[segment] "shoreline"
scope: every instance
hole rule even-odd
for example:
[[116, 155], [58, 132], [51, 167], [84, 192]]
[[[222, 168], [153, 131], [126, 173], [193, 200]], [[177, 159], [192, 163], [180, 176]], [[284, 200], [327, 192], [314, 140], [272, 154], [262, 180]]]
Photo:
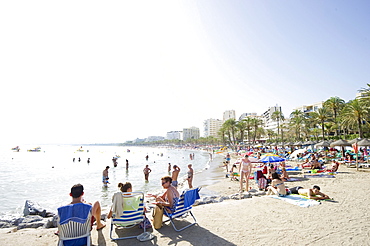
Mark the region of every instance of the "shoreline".
[[[139, 243], [142, 245], [207, 245], [210, 241], [215, 245], [264, 245], [268, 244], [281, 245], [336, 245], [340, 244], [351, 245], [362, 245], [367, 244], [370, 238], [370, 216], [367, 211], [370, 200], [367, 190], [370, 185], [370, 172], [358, 172], [354, 169], [341, 165], [335, 178], [316, 178], [304, 179], [294, 182], [285, 182], [289, 187], [298, 186], [308, 187], [314, 184], [319, 185], [324, 193], [334, 197], [334, 201], [322, 201], [320, 205], [307, 208], [296, 206], [280, 200], [261, 195], [256, 195], [251, 198], [237, 200], [232, 198], [221, 202], [213, 202], [204, 206], [194, 206], [192, 210], [199, 224], [177, 233], [169, 223], [165, 223], [160, 230], [148, 229], [156, 238], [151, 241]], [[5, 245], [48, 245], [57, 244], [58, 237], [54, 235], [55, 229], [23, 229], [18, 231], [11, 228], [0, 229], [0, 238]], [[218, 197], [237, 193], [240, 185], [238, 181], [232, 181], [224, 176], [226, 172], [217, 166], [213, 169], [223, 177], [204, 187], [207, 191], [216, 192]], [[107, 226], [100, 231], [92, 230], [92, 245], [136, 245], [140, 242], [135, 239], [120, 240], [115, 242], [110, 240], [109, 235], [110, 225], [107, 219]], [[301, 172], [291, 172], [291, 177], [303, 177]], [[257, 187], [254, 180], [250, 180], [252, 188]], [[236, 160], [233, 154], [231, 164]], [[151, 219], [151, 213], [146, 214]]]

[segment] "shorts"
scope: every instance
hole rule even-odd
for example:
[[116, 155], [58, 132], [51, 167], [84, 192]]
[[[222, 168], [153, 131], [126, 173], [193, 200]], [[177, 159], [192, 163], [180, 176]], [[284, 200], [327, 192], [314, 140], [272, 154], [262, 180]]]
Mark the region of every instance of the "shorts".
[[290, 188], [289, 190], [289, 194], [299, 194], [298, 190], [304, 187], [297, 186], [297, 187]]
[[172, 186], [177, 187], [178, 185], [178, 181], [172, 181]]

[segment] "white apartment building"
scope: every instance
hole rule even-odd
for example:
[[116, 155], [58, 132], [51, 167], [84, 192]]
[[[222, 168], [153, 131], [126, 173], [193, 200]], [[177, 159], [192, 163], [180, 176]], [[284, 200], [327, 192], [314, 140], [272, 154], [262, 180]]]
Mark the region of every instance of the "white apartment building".
[[171, 140], [179, 139], [180, 141], [182, 138], [182, 131], [169, 131], [171, 132], [167, 132], [166, 137], [166, 139]]
[[187, 128], [183, 128], [183, 140], [192, 139], [199, 139], [200, 135], [200, 133], [199, 128], [192, 126], [194, 127]]
[[223, 122], [224, 122], [229, 119], [236, 119], [236, 117], [235, 110], [228, 110], [224, 112], [223, 115]]
[[[267, 111], [266, 111], [261, 115], [263, 116], [265, 129], [269, 129], [274, 131], [277, 132], [277, 127], [278, 123], [276, 121], [272, 120], [272, 114], [276, 111], [280, 111], [281, 113], [281, 106], [275, 105], [277, 106], [269, 107]], [[281, 125], [281, 122], [280, 123]]]
[[223, 123], [221, 120], [217, 119], [212, 119], [212, 118], [204, 121], [204, 137], [208, 137], [210, 136], [218, 138], [218, 132], [220, 128], [221, 128]]
[[317, 112], [318, 109], [323, 107], [323, 105], [324, 101], [320, 101], [322, 102], [318, 102], [310, 105], [305, 105], [298, 107], [293, 110], [294, 111], [298, 110], [306, 114], [310, 113], [311, 112]]
[[260, 117], [256, 114], [258, 113], [244, 113], [239, 117], [239, 121], [240, 121], [247, 118], [247, 117], [254, 118], [258, 118]]

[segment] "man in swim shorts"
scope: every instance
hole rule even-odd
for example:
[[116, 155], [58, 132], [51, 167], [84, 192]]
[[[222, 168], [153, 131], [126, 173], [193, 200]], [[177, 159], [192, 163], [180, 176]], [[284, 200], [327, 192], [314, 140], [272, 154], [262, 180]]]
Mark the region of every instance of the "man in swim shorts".
[[309, 199], [320, 200], [330, 199], [329, 196], [328, 196], [320, 191], [320, 187], [316, 185], [314, 185], [312, 189], [304, 189], [303, 187], [297, 186], [299, 187], [294, 187], [289, 189], [289, 194], [297, 194], [305, 196], [309, 198]]
[[173, 165], [172, 180], [172, 186], [174, 186], [177, 190], [178, 182], [179, 181], [177, 181], [180, 170], [180, 169], [177, 165]]

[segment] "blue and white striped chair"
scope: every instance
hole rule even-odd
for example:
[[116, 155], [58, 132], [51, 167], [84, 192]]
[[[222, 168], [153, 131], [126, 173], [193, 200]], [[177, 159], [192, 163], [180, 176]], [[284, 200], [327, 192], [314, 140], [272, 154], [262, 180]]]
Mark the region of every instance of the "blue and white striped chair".
[[[113, 240], [118, 240], [122, 239], [135, 238], [139, 235], [113, 238], [112, 234], [114, 225], [118, 228], [131, 228], [141, 223], [141, 222], [145, 223], [144, 208], [144, 192], [119, 192], [114, 194], [113, 199], [113, 203], [112, 210], [113, 212], [111, 221], [110, 238]], [[144, 224], [143, 229], [144, 233], [146, 230]]]
[[[193, 225], [197, 224], [196, 219], [191, 211], [192, 207], [193, 203], [194, 205], [195, 200], [200, 199], [199, 193], [200, 189], [199, 187], [193, 189], [187, 190], [182, 193], [177, 204], [174, 212], [172, 213], [168, 213], [165, 208], [164, 211], [164, 215], [168, 217], [168, 219], [162, 222], [166, 222], [170, 221], [175, 231], [181, 231]], [[183, 227], [178, 229], [175, 225], [174, 220], [175, 218], [179, 218], [184, 216], [188, 214], [189, 214], [193, 217], [194, 222]]]
[[88, 204], [80, 203], [72, 204], [58, 208], [58, 218], [57, 222], [59, 234], [59, 239], [58, 246], [79, 245], [84, 245], [91, 246], [91, 241], [90, 234], [92, 226], [91, 220], [92, 216], [92, 206]]

